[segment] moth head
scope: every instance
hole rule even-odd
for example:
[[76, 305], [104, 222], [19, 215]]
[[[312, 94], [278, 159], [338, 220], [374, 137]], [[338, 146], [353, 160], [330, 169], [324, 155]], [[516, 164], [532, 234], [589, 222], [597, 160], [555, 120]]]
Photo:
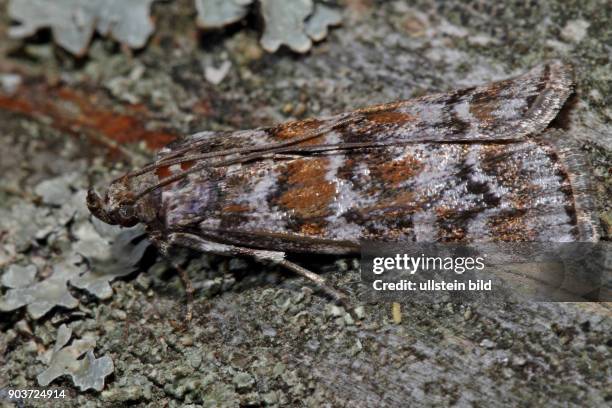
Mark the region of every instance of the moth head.
[[113, 225], [120, 225], [126, 227], [130, 227], [136, 225], [139, 221], [137, 216], [136, 205], [129, 190], [123, 181], [119, 180], [112, 183], [103, 198], [95, 190], [89, 189], [87, 196], [87, 205], [89, 210], [95, 217], [108, 224]]

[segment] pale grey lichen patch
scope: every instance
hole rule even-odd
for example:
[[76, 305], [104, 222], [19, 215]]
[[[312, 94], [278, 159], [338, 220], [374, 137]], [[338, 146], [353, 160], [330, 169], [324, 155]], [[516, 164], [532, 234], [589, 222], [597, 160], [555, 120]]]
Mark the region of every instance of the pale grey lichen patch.
[[44, 239], [57, 225], [56, 221], [50, 217], [50, 210], [46, 208], [40, 209], [29, 203], [24, 203], [20, 205], [15, 205], [9, 209], [0, 209], [0, 230], [6, 231], [8, 237], [18, 252], [22, 252], [28, 249], [36, 239]]
[[98, 233], [93, 225], [89, 223], [83, 223], [73, 228], [73, 234], [77, 239], [72, 248], [74, 252], [86, 258], [100, 257], [105, 258], [110, 257], [110, 246], [108, 240], [105, 239]]
[[14, 264], [9, 266], [7, 270], [2, 277], [1, 281], [2, 285], [8, 288], [20, 288], [28, 286], [33, 283], [37, 272], [37, 269], [35, 265], [31, 264], [25, 267], [20, 265]]
[[198, 13], [197, 22], [198, 26], [208, 29], [211, 28], [219, 28], [237, 22], [247, 15], [249, 6], [254, 0], [195, 0], [195, 5]]
[[50, 2], [43, 0], [14, 0], [9, 3], [8, 12], [9, 16], [21, 24], [10, 28], [9, 35], [14, 38], [24, 38], [32, 35], [42, 28], [51, 28], [56, 43], [75, 55], [82, 55], [86, 51], [95, 30], [103, 36], [110, 36], [132, 48], [138, 48], [143, 47], [154, 28], [149, 14], [151, 3], [155, 0], [132, 0], [128, 2], [121, 0], [100, 0], [96, 1], [82, 0], [61, 0]]
[[[72, 192], [79, 184], [76, 173], [67, 175], [46, 180], [34, 187], [34, 191], [41, 199], [43, 205], [23, 204], [7, 209], [0, 209], [0, 231], [7, 231], [5, 246], [15, 248], [13, 256], [8, 258], [9, 265], [0, 281], [8, 290], [0, 298], [0, 311], [10, 311], [25, 307], [32, 318], [37, 319], [43, 316], [56, 306], [74, 310], [80, 302], [70, 293], [70, 286], [85, 290], [99, 298], [106, 299], [112, 295], [110, 284], [113, 280], [133, 273], [150, 244], [143, 236], [143, 231], [138, 227], [127, 230], [98, 223], [91, 220], [85, 204], [85, 192], [82, 188]], [[61, 249], [61, 253], [56, 253], [43, 265], [39, 265], [39, 270], [50, 269], [52, 273], [36, 278], [36, 268], [33, 264], [25, 268], [15, 263], [29, 252], [54, 252], [52, 248]]]
[[[144, 232], [141, 227], [135, 227], [130, 229], [121, 231], [115, 238], [111, 244], [106, 241], [92, 228], [87, 232], [88, 236], [76, 244], [74, 250], [87, 258], [89, 263], [89, 269], [83, 274], [73, 278], [69, 281], [73, 286], [87, 291], [101, 299], [111, 298], [113, 292], [110, 283], [115, 279], [129, 275], [137, 270], [137, 266], [150, 244], [143, 236]], [[86, 234], [81, 231], [82, 237]]]
[[104, 36], [110, 36], [123, 43], [133, 48], [139, 48], [143, 47], [154, 29], [153, 23], [149, 14], [151, 3], [155, 0], [131, 0], [127, 2], [123, 0], [106, 0], [106, 2], [98, 2], [98, 10], [97, 14], [98, 18], [97, 31]]
[[[338, 25], [341, 21], [341, 15], [338, 11], [321, 4], [316, 4], [311, 0], [260, 0], [260, 8], [265, 24], [264, 32], [260, 42], [264, 49], [269, 52], [277, 51], [284, 44], [294, 51], [302, 53], [306, 52], [312, 47], [312, 40], [320, 41], [327, 36], [329, 26]], [[203, 28], [219, 28], [236, 22], [245, 17], [253, 0], [194, 0], [198, 13], [197, 24]]]
[[303, 53], [309, 50], [312, 44], [311, 40], [305, 32], [305, 20], [310, 16], [313, 11], [313, 4], [312, 0], [261, 0], [261, 5], [263, 17], [266, 25], [265, 30], [261, 39], [261, 44], [266, 51], [273, 52], [277, 51], [281, 45], [286, 45], [294, 51]]
[[342, 17], [341, 13], [334, 9], [320, 4], [316, 4], [312, 16], [310, 16], [306, 22], [305, 30], [307, 35], [314, 41], [321, 41], [328, 35], [328, 27], [338, 25], [342, 22]]
[[[90, 389], [101, 391], [104, 386], [104, 379], [114, 371], [114, 366], [111, 358], [106, 356], [96, 359], [93, 353], [93, 349], [96, 345], [96, 341], [92, 339], [88, 339], [74, 340], [71, 345], [66, 346], [70, 340], [73, 331], [64, 324], [58, 330], [57, 339], [49, 363], [49, 367], [37, 376], [37, 380], [40, 386], [46, 386], [59, 377], [65, 375], [71, 375], [73, 383], [83, 391]], [[85, 358], [78, 360], [85, 353], [87, 353]]]
[[56, 216], [57, 219], [60, 224], [64, 225], [69, 222], [73, 222], [75, 226], [80, 224], [78, 223], [88, 222], [90, 215], [86, 205], [86, 199], [87, 191], [84, 189], [80, 189], [73, 193], [70, 197], [60, 208]]
[[104, 378], [109, 375], [114, 371], [114, 366], [111, 357], [106, 355], [96, 360], [93, 350], [89, 350], [86, 355], [86, 358], [82, 360], [79, 369], [72, 375], [74, 384], [82, 390], [93, 389], [100, 392], [104, 386]]
[[43, 203], [51, 205], [55, 205], [59, 206], [65, 203], [73, 195], [70, 187], [79, 176], [75, 173], [65, 175], [45, 180], [38, 184], [34, 189], [35, 193], [42, 198]]
[[[312, 40], [320, 41], [328, 35], [328, 27], [340, 24], [342, 15], [336, 10], [321, 4], [316, 4], [311, 0], [260, 0], [260, 8], [265, 24], [264, 32], [260, 42], [264, 49], [269, 52], [277, 51], [284, 44], [294, 51], [302, 53], [306, 52], [312, 47]], [[197, 24], [203, 28], [219, 28], [237, 22], [245, 17], [253, 0], [194, 0], [198, 13]]]
[[43, 316], [57, 305], [68, 309], [72, 309], [77, 307], [79, 303], [77, 299], [73, 297], [68, 288], [67, 283], [70, 279], [77, 276], [84, 271], [84, 267], [76, 265], [68, 260], [54, 264], [52, 275], [41, 281], [28, 286], [9, 289], [5, 295], [0, 298], [0, 311], [11, 311], [26, 306], [28, 313], [33, 319], [37, 319]]
[[[127, 3], [121, 0], [61, 0], [51, 3], [44, 0], [12, 0], [7, 7], [10, 18], [20, 23], [9, 28], [9, 35], [14, 38], [23, 38], [31, 36], [41, 29], [50, 28], [57, 43], [71, 53], [80, 57], [86, 53], [95, 31], [104, 36], [111, 37], [132, 48], [142, 48], [154, 30], [150, 13], [151, 3], [156, 0], [133, 0]], [[311, 0], [260, 0], [259, 4], [265, 23], [265, 27], [261, 42], [263, 48], [270, 52], [275, 52], [281, 45], [285, 45], [294, 51], [304, 53], [312, 47], [312, 40], [319, 41], [327, 37], [328, 27], [339, 24], [341, 19], [340, 13], [329, 7], [315, 3]], [[197, 15], [196, 24], [203, 29], [218, 29], [245, 19], [254, 0], [194, 0]]]

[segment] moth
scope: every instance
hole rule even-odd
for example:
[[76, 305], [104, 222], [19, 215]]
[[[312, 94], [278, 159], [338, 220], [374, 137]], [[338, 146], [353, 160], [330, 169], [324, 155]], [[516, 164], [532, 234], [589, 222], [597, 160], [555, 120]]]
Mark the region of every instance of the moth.
[[250, 256], [260, 261], [278, 264], [312, 280], [335, 298], [343, 300], [343, 293], [327, 285], [322, 277], [285, 258], [285, 253], [358, 254], [361, 240], [421, 242], [542, 241], [597, 241], [598, 232], [580, 157], [558, 131], [546, 130], [573, 90], [572, 67], [560, 61], [548, 61], [520, 76], [484, 85], [359, 109], [327, 118], [296, 121], [265, 128], [227, 132], [200, 132], [165, 147], [154, 161], [113, 181], [103, 197], [90, 189], [86, 202], [92, 214], [106, 223], [127, 226], [143, 223], [151, 239], [164, 253], [174, 245], [226, 256]]

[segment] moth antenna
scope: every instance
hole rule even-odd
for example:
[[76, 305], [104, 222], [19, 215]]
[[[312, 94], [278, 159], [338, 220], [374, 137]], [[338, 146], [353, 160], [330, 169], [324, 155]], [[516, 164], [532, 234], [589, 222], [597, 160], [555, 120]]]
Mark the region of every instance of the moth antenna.
[[[131, 178], [159, 168], [194, 161], [226, 155], [261, 151], [263, 154], [276, 153], [324, 152], [325, 151], [347, 149], [384, 147], [391, 145], [433, 143], [439, 144], [452, 143], [458, 143], [454, 141], [420, 140], [418, 141], [407, 141], [404, 143], [392, 142], [361, 142], [313, 145], [309, 146], [289, 146], [277, 148], [271, 148], [277, 146], [281, 144], [272, 144], [256, 148], [242, 148], [230, 149], [220, 152], [203, 153], [203, 154], [181, 157], [166, 161], [157, 162], [136, 171], [127, 174]], [[248, 159], [254, 158], [256, 156], [250, 156], [247, 158], [237, 158], [233, 161], [223, 162], [223, 165], [236, 163]], [[469, 143], [491, 143], [491, 140], [475, 139]], [[505, 140], [496, 140], [496, 143], [501, 143]], [[514, 140], [508, 139], [509, 143]], [[217, 166], [222, 164], [214, 164]]]
[[159, 163], [171, 159], [184, 153], [197, 148], [207, 142], [207, 140], [203, 140], [197, 141], [188, 146], [174, 151], [160, 158], [156, 161], [151, 162], [145, 165], [140, 169], [129, 172], [111, 181], [115, 182], [119, 180], [124, 177], [132, 178], [141, 175], [158, 168], [167, 165]]
[[[299, 138], [294, 138], [287, 141], [254, 147], [240, 148], [228, 149], [224, 151], [212, 152], [213, 156], [212, 157], [231, 154], [248, 152], [260, 150], [268, 148], [294, 144], [320, 135], [338, 126], [362, 119], [361, 117], [350, 117], [344, 119], [323, 127], [322, 129], [316, 129]], [[164, 161], [169, 160], [189, 151], [201, 146], [207, 142], [205, 139], [200, 141], [195, 142], [191, 145], [177, 150], [167, 155], [160, 158], [160, 161]]]
[[196, 160], [200, 160], [225, 156], [229, 155], [265, 151], [271, 152], [276, 149], [292, 145], [315, 138], [332, 130], [337, 127], [353, 122], [357, 122], [363, 118], [360, 117], [350, 117], [345, 119], [312, 131], [300, 137], [290, 139], [284, 142], [273, 143], [260, 146], [228, 149], [220, 151], [205, 153], [198, 155], [177, 158], [175, 157], [205, 143], [206, 141], [195, 142], [195, 146], [191, 146], [180, 150], [162, 158], [158, 161], [120, 177], [116, 180], [126, 177], [131, 178], [136, 177], [159, 168]]
[[[232, 154], [253, 152], [255, 149], [245, 148], [238, 148], [234, 149], [229, 149], [222, 152], [214, 152], [176, 158], [171, 160], [153, 163], [141, 169], [131, 172], [126, 175], [129, 177], [135, 177], [157, 169], [162, 167], [166, 167], [187, 162], [196, 161], [219, 156]], [[335, 150], [333, 149], [343, 148], [343, 144], [336, 144], [334, 145], [319, 145], [309, 146], [303, 150], [306, 151], [317, 151], [317, 149], [326, 150]], [[264, 153], [271, 153], [291, 151], [301, 151], [300, 147], [289, 147], [291, 148], [279, 149], [270, 149], [267, 151], [262, 152]], [[370, 143], [358, 143], [354, 144], [347, 144], [347, 147], [365, 147], [372, 144]], [[125, 176], [123, 176], [115, 180], [119, 180]]]
[[208, 165], [208, 163], [203, 163], [189, 169], [168, 177], [162, 180], [156, 184], [145, 189], [139, 193], [134, 196], [134, 201], [137, 201], [146, 195], [154, 191], [159, 188], [180, 180], [189, 174], [195, 172], [205, 169]]
[[[159, 188], [180, 180], [190, 174], [204, 169], [208, 167], [209, 163], [205, 162], [166, 178], [162, 180], [158, 183], [145, 189], [133, 197], [135, 202], [144, 196]], [[264, 154], [268, 154], [270, 152], [258, 152], [242, 158], [231, 160], [227, 160], [219, 163], [215, 163], [213, 167], [218, 167], [236, 163], [238, 162], [251, 160], [260, 157]], [[275, 152], [283, 149], [278, 149], [273, 151]], [[165, 167], [167, 164], [163, 163]]]
[[[323, 131], [312, 135], [307, 135], [302, 138], [292, 140], [287, 142], [265, 145], [256, 147], [228, 149], [226, 150], [176, 158], [167, 160], [166, 157], [157, 162], [152, 163], [138, 170], [129, 173], [123, 177], [135, 177], [160, 168], [188, 162], [229, 155], [234, 154], [254, 152], [260, 152], [264, 154], [275, 153], [310, 152], [322, 152], [330, 150], [382, 147], [401, 144], [395, 141], [385, 142], [356, 142], [352, 143], [324, 144], [308, 146], [289, 146], [292, 144], [298, 143], [320, 135]], [[451, 140], [447, 141], [433, 140], [420, 140], [418, 141], [407, 141], [403, 144], [428, 143], [444, 144], [458, 142]], [[251, 159], [260, 156], [250, 156], [246, 158], [237, 158], [232, 161], [223, 162], [214, 166], [232, 164]], [[468, 143], [492, 143], [487, 139], [474, 139]], [[510, 142], [515, 141], [510, 137], [507, 141], [502, 139], [494, 141], [497, 143]], [[339, 122], [333, 126], [340, 126]], [[325, 131], [332, 130], [327, 128]]]
[[[200, 164], [176, 174], [168, 177], [156, 184], [147, 188], [135, 196], [134, 200], [136, 201], [159, 188], [180, 180], [190, 174], [204, 169], [210, 165], [210, 164], [206, 162], [201, 164]], [[228, 160], [213, 164], [213, 167], [220, 167], [252, 160], [271, 153], [283, 153], [287, 151], [292, 151], [293, 147], [286, 147], [260, 152], [256, 152], [247, 156]], [[165, 167], [167, 164], [163, 163]]]
[[[168, 160], [178, 156], [189, 151], [197, 148], [207, 143], [209, 141], [205, 139], [194, 142], [188, 146], [175, 150], [160, 158], [160, 160]], [[201, 132], [194, 135], [196, 135], [201, 134], [206, 132]], [[221, 132], [224, 133], [232, 133], [230, 132]]]
[[[283, 152], [283, 148], [317, 137], [339, 126], [353, 122], [357, 122], [363, 118], [350, 117], [309, 133], [301, 137], [291, 139], [287, 141], [262, 146], [243, 148], [227, 149], [223, 151], [206, 153], [196, 156], [200, 159], [219, 157], [231, 154], [254, 152], [254, 154], [232, 160], [227, 160], [223, 162], [214, 164], [214, 167], [222, 166], [255, 159], [269, 153]], [[203, 163], [164, 179], [158, 183], [145, 189], [134, 197], [135, 202], [144, 196], [159, 188], [180, 180], [189, 174], [199, 171], [207, 167], [210, 163]], [[164, 158], [157, 162], [136, 171], [128, 173], [116, 179], [116, 181], [135, 177], [156, 169], [188, 161], [196, 160], [192, 157], [172, 160], [167, 160]]]
[[[218, 163], [214, 163], [211, 167], [220, 167], [244, 162], [256, 159], [262, 157], [267, 154], [278, 153], [303, 152], [322, 152], [332, 150], [361, 148], [376, 147], [380, 147], [392, 144], [398, 144], [393, 142], [385, 143], [376, 143], [364, 142], [362, 143], [348, 143], [332, 145], [298, 146], [286, 146], [287, 143], [279, 143], [271, 146], [284, 146], [276, 148], [260, 151], [256, 151], [249, 155], [233, 159], [226, 160]], [[189, 174], [205, 169], [210, 163], [203, 163], [166, 178], [155, 185], [149, 187], [135, 196], [135, 200], [138, 200], [147, 194], [159, 188], [180, 180]], [[157, 163], [154, 168], [163, 167], [184, 162], [192, 161], [204, 158], [211, 158], [210, 154], [204, 154], [202, 155], [188, 156], [184, 158], [176, 159], [170, 162]], [[136, 174], [144, 174], [147, 170], [142, 169], [136, 172]], [[256, 149], [246, 148], [245, 151], [252, 151]], [[309, 134], [309, 138], [315, 137]], [[301, 140], [307, 140], [305, 137]]]
[[[244, 158], [237, 158], [232, 161], [228, 161], [216, 164], [213, 166], [232, 164], [257, 157], [272, 153], [312, 153], [348, 149], [385, 147], [390, 145], [431, 143], [442, 144], [459, 143], [454, 141], [422, 140], [417, 141], [407, 141], [404, 143], [392, 142], [364, 142], [325, 144], [305, 146], [288, 146], [283, 148], [264, 150], [261, 155]], [[183, 163], [226, 155], [250, 152], [254, 152], [261, 149], [249, 148], [236, 148], [218, 152], [205, 153], [198, 155], [186, 156], [166, 161], [156, 162], [140, 169], [126, 174], [113, 181], [118, 181], [127, 176], [129, 178], [138, 176], [157, 169]], [[491, 143], [491, 140], [476, 139], [468, 143]], [[496, 143], [502, 143], [506, 140], [496, 140]], [[267, 145], [262, 147], [277, 146], [275, 145]], [[508, 139], [507, 142], [512, 142], [512, 139]]]

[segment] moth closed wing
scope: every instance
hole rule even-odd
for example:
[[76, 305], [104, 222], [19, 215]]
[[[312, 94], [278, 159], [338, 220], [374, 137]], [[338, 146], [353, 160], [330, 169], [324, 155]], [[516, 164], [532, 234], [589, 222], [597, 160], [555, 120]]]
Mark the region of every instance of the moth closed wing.
[[143, 222], [153, 242], [164, 252], [171, 246], [183, 246], [210, 253], [232, 256], [250, 255], [259, 260], [277, 263], [314, 281], [334, 297], [343, 298], [341, 293], [325, 284], [323, 278], [284, 258], [287, 252], [342, 254], [359, 253], [359, 240], [452, 242], [460, 241], [596, 241], [599, 235], [578, 156], [555, 131], [545, 131], [573, 90], [571, 68], [558, 60], [537, 66], [521, 76], [485, 85], [360, 109], [324, 119], [308, 119], [267, 128], [230, 132], [201, 132], [163, 149], [153, 163], [113, 181], [103, 198], [90, 189], [87, 201], [92, 214], [107, 223], [130, 226]]

